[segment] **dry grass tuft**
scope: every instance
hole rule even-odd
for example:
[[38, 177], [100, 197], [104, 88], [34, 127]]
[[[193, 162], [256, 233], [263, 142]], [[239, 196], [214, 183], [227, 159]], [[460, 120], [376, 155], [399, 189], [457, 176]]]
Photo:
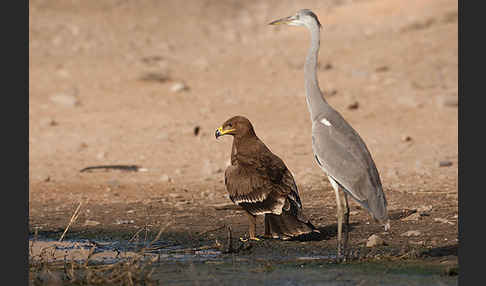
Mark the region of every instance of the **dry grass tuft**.
[[[38, 255], [33, 255], [32, 249], [35, 239], [31, 242], [29, 260], [29, 275], [30, 285], [63, 285], [67, 284], [86, 285], [158, 285], [157, 281], [151, 278], [154, 270], [153, 264], [158, 261], [157, 257], [145, 255], [147, 250], [150, 250], [152, 244], [158, 240], [163, 231], [171, 224], [170, 222], [161, 227], [157, 235], [149, 244], [133, 255], [125, 259], [121, 258], [118, 262], [106, 265], [92, 259], [96, 248], [96, 244], [91, 247], [85, 259], [78, 260], [74, 259], [67, 259], [67, 255], [64, 256], [64, 260], [55, 259], [57, 250], [55, 246], [51, 246], [43, 248]], [[76, 214], [81, 204], [80, 204], [72, 218], [71, 222], [75, 220]]]

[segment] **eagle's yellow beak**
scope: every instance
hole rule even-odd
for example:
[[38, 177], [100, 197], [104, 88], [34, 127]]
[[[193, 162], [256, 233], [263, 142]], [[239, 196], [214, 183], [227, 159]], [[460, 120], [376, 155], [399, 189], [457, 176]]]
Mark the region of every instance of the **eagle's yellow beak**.
[[216, 139], [217, 138], [224, 135], [236, 130], [237, 129], [230, 129], [224, 130], [222, 129], [224, 128], [220, 127], [216, 130], [215, 135]]

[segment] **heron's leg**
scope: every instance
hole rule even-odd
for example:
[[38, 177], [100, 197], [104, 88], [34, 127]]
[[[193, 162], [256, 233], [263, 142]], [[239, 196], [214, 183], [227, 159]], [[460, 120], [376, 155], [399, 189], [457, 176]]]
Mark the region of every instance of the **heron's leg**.
[[348, 201], [348, 196], [346, 192], [343, 192], [344, 196], [345, 211], [344, 215], [345, 225], [344, 242], [343, 246], [345, 259], [346, 259], [347, 249], [347, 245], [349, 238], [349, 219], [350, 211]]
[[330, 177], [328, 177], [335, 192], [337, 208], [337, 214], [338, 226], [337, 224], [338, 232], [338, 239], [337, 237], [338, 243], [338, 250], [337, 256], [340, 257], [341, 255], [341, 247], [342, 227], [342, 222], [343, 216], [342, 207], [340, 199], [339, 188], [338, 184]]

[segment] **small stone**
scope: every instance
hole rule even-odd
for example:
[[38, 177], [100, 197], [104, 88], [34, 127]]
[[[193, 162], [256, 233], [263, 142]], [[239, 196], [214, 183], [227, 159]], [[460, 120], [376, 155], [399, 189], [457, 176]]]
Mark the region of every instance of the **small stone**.
[[359, 105], [358, 101], [354, 101], [348, 105], [347, 108], [351, 110], [358, 109]]
[[170, 90], [172, 91], [170, 92], [176, 93], [188, 90], [190, 88], [187, 85], [182, 82], [178, 82], [173, 85], [172, 86]]
[[161, 140], [165, 140], [169, 139], [169, 137], [168, 133], [162, 132], [164, 133], [160, 133], [157, 137], [157, 139]]
[[100, 222], [92, 220], [86, 220], [84, 224], [84, 226], [96, 226], [100, 224]]
[[408, 231], [404, 233], [401, 234], [401, 236], [405, 236], [409, 237], [414, 236], [420, 236], [421, 234], [421, 232], [416, 230], [412, 230]]
[[412, 140], [412, 137], [411, 137], [407, 135], [406, 135], [402, 137], [402, 141], [404, 142], [408, 142]]
[[144, 74], [139, 78], [139, 79], [143, 81], [152, 81], [159, 82], [163, 83], [169, 80], [170, 78], [167, 72], [148, 72]]
[[456, 95], [447, 95], [443, 96], [439, 96], [441, 104], [446, 107], [458, 107], [458, 96]]
[[323, 67], [324, 70], [331, 70], [333, 67], [334, 66], [330, 63], [326, 63]]
[[389, 67], [387, 66], [381, 66], [377, 68], [374, 70], [377, 72], [385, 72], [389, 70]]
[[160, 179], [162, 182], [171, 182], [172, 180], [167, 174], [163, 174]]
[[459, 267], [456, 265], [449, 265], [451, 266], [447, 266], [444, 271], [446, 275], [450, 276], [454, 276], [458, 275], [459, 271]]
[[46, 176], [43, 180], [44, 182], [48, 182], [51, 181], [51, 180], [50, 176]]
[[80, 105], [80, 102], [77, 96], [65, 93], [59, 93], [55, 95], [50, 97], [50, 100], [55, 103], [59, 105], [62, 105], [68, 107], [72, 107]]
[[194, 135], [197, 136], [198, 136], [198, 135], [200, 131], [200, 126], [195, 126], [193, 130]]
[[59, 68], [61, 69], [58, 69], [56, 73], [57, 73], [57, 75], [63, 78], [68, 78], [70, 77], [70, 73], [65, 69], [63, 68]]
[[416, 212], [412, 214], [411, 215], [406, 217], [400, 220], [403, 221], [417, 221], [422, 218], [421, 217], [420, 213]]
[[134, 222], [134, 220], [122, 220], [118, 219], [116, 220], [115, 220], [114, 224], [120, 225], [121, 224], [133, 224]]
[[434, 218], [434, 221], [437, 222], [442, 223], [446, 223], [452, 225], [454, 225], [454, 223], [449, 221], [450, 220], [448, 220], [444, 218]]
[[366, 247], [372, 247], [379, 246], [384, 244], [384, 240], [379, 236], [375, 234], [372, 234], [368, 239], [366, 243]]
[[422, 215], [426, 215], [430, 212], [432, 211], [433, 207], [432, 205], [425, 205], [427, 206], [422, 206], [418, 208], [417, 207], [417, 212]]
[[106, 152], [103, 151], [103, 152], [98, 153], [97, 155], [97, 159], [101, 160], [105, 158], [106, 156]]
[[439, 167], [448, 167], [453, 165], [453, 162], [449, 161], [440, 161], [439, 163]]
[[80, 143], [79, 147], [78, 145], [78, 150], [81, 151], [87, 148], [88, 146], [85, 142], [81, 142], [83, 143]]
[[206, 59], [202, 58], [200, 58], [194, 62], [194, 65], [200, 69], [202, 71], [208, 71], [209, 69], [209, 63]]

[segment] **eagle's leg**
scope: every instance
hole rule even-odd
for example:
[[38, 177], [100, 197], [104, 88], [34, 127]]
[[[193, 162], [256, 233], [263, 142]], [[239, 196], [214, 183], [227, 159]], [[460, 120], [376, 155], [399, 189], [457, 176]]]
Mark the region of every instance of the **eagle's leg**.
[[[246, 212], [248, 216], [249, 222], [249, 239], [251, 240], [258, 241], [261, 240], [257, 238], [255, 234], [256, 234], [256, 216], [248, 212]], [[244, 239], [240, 239], [240, 240], [245, 241]]]
[[341, 257], [341, 245], [342, 229], [342, 225], [343, 215], [342, 208], [339, 191], [339, 187], [337, 183], [330, 177], [328, 177], [335, 192], [337, 209], [337, 221], [338, 219], [337, 226], [338, 230], [337, 245], [337, 258]]
[[272, 238], [272, 230], [270, 222], [270, 220], [269, 216], [265, 214], [264, 217], [264, 237], [267, 238]]
[[345, 209], [344, 210], [345, 229], [344, 238], [344, 247], [343, 245], [344, 253], [344, 259], [346, 259], [347, 253], [347, 245], [349, 238], [349, 220], [350, 210], [348, 202], [348, 196], [346, 192], [343, 192], [344, 196]]

